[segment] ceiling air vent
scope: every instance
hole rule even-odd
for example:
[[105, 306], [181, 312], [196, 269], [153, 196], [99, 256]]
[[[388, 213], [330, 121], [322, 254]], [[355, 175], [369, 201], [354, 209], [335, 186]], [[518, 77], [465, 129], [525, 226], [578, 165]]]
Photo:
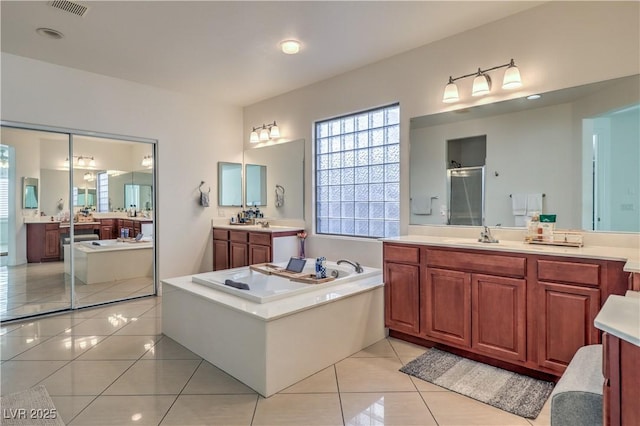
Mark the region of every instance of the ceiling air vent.
[[82, 5], [71, 1], [65, 0], [55, 0], [50, 2], [49, 1], [49, 5], [54, 8], [82, 17], [85, 15], [88, 10], [88, 7]]

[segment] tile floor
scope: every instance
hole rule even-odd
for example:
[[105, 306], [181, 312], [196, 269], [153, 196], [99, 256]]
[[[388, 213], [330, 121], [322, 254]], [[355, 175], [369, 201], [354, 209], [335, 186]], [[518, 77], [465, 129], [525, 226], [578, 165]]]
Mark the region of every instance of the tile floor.
[[[69, 308], [70, 304], [70, 277], [64, 273], [64, 262], [30, 263], [14, 266], [0, 265], [0, 320], [10, 320], [31, 315]], [[79, 306], [84, 306], [144, 295], [153, 294], [153, 277], [142, 277], [131, 279], [113, 281], [88, 285], [76, 280], [76, 301]]]
[[399, 372], [401, 366], [424, 352], [424, 348], [391, 338], [385, 339], [311, 376], [267, 399], [261, 397], [252, 390], [162, 334], [161, 315], [161, 298], [153, 297], [20, 323], [4, 325], [0, 330], [1, 390], [2, 395], [26, 389], [40, 383], [46, 386], [63, 420], [69, 425], [299, 425], [549, 425], [549, 403], [535, 421], [518, 417]]

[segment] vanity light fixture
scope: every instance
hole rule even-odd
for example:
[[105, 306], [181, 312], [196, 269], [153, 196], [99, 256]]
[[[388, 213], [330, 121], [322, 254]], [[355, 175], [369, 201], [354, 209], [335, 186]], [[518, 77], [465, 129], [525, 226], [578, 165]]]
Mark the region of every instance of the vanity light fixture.
[[153, 166], [153, 159], [152, 155], [145, 155], [142, 160], [141, 164], [143, 167], [152, 168]]
[[521, 87], [522, 83], [519, 70], [515, 64], [512, 58], [509, 63], [488, 68], [483, 70], [480, 67], [476, 72], [464, 75], [454, 78], [450, 76], [448, 84], [445, 87], [443, 98], [443, 103], [453, 103], [459, 101], [458, 89], [455, 81], [473, 76], [474, 78], [472, 89], [472, 96], [482, 96], [491, 92], [491, 79], [487, 72], [502, 68], [506, 68], [503, 80], [502, 88], [508, 90]]
[[90, 182], [95, 180], [95, 178], [93, 174], [89, 172], [86, 172], [85, 174], [84, 172], [83, 179], [86, 181]]
[[280, 133], [279, 128], [276, 123], [276, 120], [271, 124], [263, 124], [262, 126], [252, 127], [252, 131], [250, 135], [250, 143], [254, 143], [265, 142], [274, 139], [280, 138]]
[[[74, 164], [78, 166], [79, 167], [94, 167], [96, 166], [96, 162], [94, 157], [92, 156], [86, 156], [79, 155], [81, 156], [75, 156], [74, 154], [73, 159]], [[64, 162], [64, 167], [67, 168], [69, 167], [69, 158], [67, 157]]]

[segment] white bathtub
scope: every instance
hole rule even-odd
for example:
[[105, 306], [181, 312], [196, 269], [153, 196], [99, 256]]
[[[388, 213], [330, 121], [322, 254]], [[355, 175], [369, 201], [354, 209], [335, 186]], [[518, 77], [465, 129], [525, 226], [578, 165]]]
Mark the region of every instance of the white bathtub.
[[[337, 277], [328, 283], [312, 284], [296, 282], [284, 277], [273, 275], [269, 275], [246, 268], [237, 268], [229, 270], [210, 272], [192, 276], [192, 282], [203, 285], [258, 303], [262, 304], [303, 293], [346, 283], [358, 279], [366, 278], [379, 273], [377, 269], [364, 267], [362, 273], [357, 274], [352, 266], [344, 265], [338, 265], [333, 262], [327, 262], [327, 277]], [[241, 282], [249, 285], [249, 290], [238, 289], [224, 284], [227, 279], [237, 282]], [[313, 259], [308, 259], [307, 264], [302, 272], [309, 274], [315, 273], [315, 264]], [[284, 268], [287, 264], [277, 264]]]
[[[163, 333], [266, 397], [271, 395], [355, 353], [385, 337], [383, 276], [381, 269], [365, 268], [363, 273], [357, 275], [351, 266], [328, 263], [329, 270], [336, 269], [345, 276], [325, 284], [310, 284], [292, 283], [285, 278], [251, 273], [248, 267], [191, 276], [163, 279], [162, 317]], [[225, 279], [244, 280], [251, 286], [251, 293], [219, 284]], [[266, 284], [261, 297], [258, 288], [260, 283]], [[262, 301], [252, 301], [251, 296]]]

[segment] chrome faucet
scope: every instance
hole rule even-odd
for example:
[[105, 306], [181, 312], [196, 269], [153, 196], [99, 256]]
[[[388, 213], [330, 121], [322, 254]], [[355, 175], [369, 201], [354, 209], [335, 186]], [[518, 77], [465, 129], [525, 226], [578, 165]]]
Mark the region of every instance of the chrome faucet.
[[262, 228], [269, 228], [270, 226], [269, 222], [267, 221], [256, 221], [256, 224], [260, 224]]
[[340, 259], [342, 260], [338, 260], [337, 263], [339, 265], [342, 263], [347, 263], [354, 267], [356, 273], [362, 273], [363, 271], [363, 269], [361, 265], [357, 262], [353, 262], [345, 259]]
[[499, 240], [493, 237], [491, 233], [490, 229], [488, 226], [484, 226], [483, 232], [482, 230], [479, 238], [478, 239], [479, 242], [488, 243], [497, 243], [500, 241]]

